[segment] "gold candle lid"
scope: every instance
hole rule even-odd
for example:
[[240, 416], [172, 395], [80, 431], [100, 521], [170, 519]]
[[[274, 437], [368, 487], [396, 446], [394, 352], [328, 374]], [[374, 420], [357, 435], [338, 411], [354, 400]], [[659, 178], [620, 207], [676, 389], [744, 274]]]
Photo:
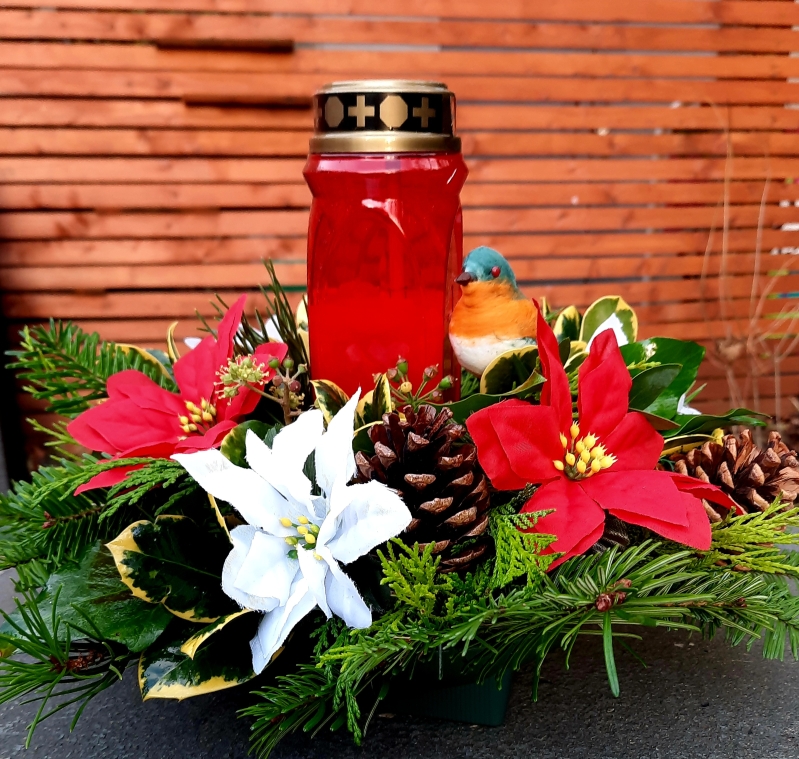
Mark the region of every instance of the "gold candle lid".
[[337, 82], [326, 85], [314, 94], [315, 133], [310, 142], [310, 153], [347, 153], [456, 152], [461, 150], [460, 138], [454, 136], [455, 120], [455, 96], [443, 83], [400, 80], [366, 80]]

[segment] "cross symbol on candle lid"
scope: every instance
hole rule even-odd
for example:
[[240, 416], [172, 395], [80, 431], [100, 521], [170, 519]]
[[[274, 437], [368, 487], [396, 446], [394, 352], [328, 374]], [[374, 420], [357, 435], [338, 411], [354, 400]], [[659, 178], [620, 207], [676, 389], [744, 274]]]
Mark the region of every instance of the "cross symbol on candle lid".
[[421, 107], [417, 107], [413, 108], [413, 116], [420, 118], [422, 127], [426, 129], [429, 125], [429, 119], [435, 117], [436, 111], [429, 106], [429, 99], [426, 97], [422, 97], [421, 102]]
[[375, 106], [365, 106], [365, 95], [358, 95], [356, 98], [356, 105], [348, 107], [348, 116], [355, 116], [357, 127], [365, 127], [367, 117], [371, 117], [375, 115]]

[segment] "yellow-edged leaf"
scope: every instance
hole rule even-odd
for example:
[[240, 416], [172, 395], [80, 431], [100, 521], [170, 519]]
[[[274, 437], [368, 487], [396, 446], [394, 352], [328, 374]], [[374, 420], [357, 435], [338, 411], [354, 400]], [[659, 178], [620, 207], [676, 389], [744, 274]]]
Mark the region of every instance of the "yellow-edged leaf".
[[169, 326], [167, 333], [167, 350], [170, 360], [174, 363], [179, 360], [180, 354], [174, 337], [174, 333], [179, 323], [177, 320]]

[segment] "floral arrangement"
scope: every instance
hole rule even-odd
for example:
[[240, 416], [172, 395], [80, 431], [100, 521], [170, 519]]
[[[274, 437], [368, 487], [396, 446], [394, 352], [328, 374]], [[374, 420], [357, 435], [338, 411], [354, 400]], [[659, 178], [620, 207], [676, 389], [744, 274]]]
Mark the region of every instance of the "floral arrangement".
[[602, 636], [610, 689], [619, 694], [615, 662], [618, 635], [634, 641], [637, 625], [711, 634], [723, 628], [731, 645], [762, 639], [766, 657], [799, 656], [799, 601], [789, 580], [799, 575], [799, 555], [781, 547], [799, 540], [789, 528], [799, 526], [799, 461], [774, 432], [759, 446], [763, 419], [743, 409], [712, 417], [689, 407], [704, 350], [696, 343], [666, 338], [638, 339], [636, 315], [620, 297], [602, 298], [584, 312], [537, 304], [537, 340], [495, 357], [479, 378], [464, 372], [459, 400], [445, 400], [456, 380], [429, 366], [417, 387], [403, 357], [352, 396], [314, 372], [307, 353], [308, 323], [302, 308], [296, 315], [274, 277], [256, 321], [244, 317], [245, 297], [228, 307], [220, 301], [218, 322], [203, 324], [209, 335], [182, 356], [170, 329], [167, 354], [106, 342], [62, 322], [25, 330], [13, 360], [27, 391], [64, 419], [46, 430], [54, 459], [0, 500], [0, 563], [17, 569], [19, 600], [0, 631], [0, 701], [32, 697], [42, 704], [29, 730], [58, 709], [76, 705], [76, 720], [89, 700], [124, 677], [137, 677], [144, 698], [186, 698], [236, 686], [251, 688], [252, 752], [263, 758], [289, 732], [347, 728], [359, 742], [380, 704], [421, 683], [434, 687], [454, 672], [461, 682], [507, 684], [507, 674], [529, 663], [537, 673], [553, 648], [569, 651], [587, 634]]

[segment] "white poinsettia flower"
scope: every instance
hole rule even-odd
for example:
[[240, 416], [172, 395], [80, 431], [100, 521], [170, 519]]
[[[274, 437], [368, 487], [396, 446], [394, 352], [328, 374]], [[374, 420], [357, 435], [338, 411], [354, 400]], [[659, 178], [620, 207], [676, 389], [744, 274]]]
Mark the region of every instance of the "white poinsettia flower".
[[[294, 626], [317, 605], [329, 617], [337, 614], [349, 627], [364, 628], [371, 626], [371, 612], [342, 567], [399, 533], [411, 522], [411, 515], [399, 495], [379, 482], [348, 485], [356, 470], [352, 445], [355, 412], [359, 392], [332, 418], [325, 433], [321, 410], [309, 410], [276, 435], [271, 449], [250, 430], [245, 439], [248, 469], [236, 466], [215, 449], [173, 456], [208, 493], [233, 505], [248, 523], [231, 531], [233, 547], [225, 563], [222, 578], [223, 591], [244, 607], [265, 613], [252, 645], [254, 670], [260, 673], [278, 650]], [[303, 470], [309, 455], [314, 454], [317, 492]]]

